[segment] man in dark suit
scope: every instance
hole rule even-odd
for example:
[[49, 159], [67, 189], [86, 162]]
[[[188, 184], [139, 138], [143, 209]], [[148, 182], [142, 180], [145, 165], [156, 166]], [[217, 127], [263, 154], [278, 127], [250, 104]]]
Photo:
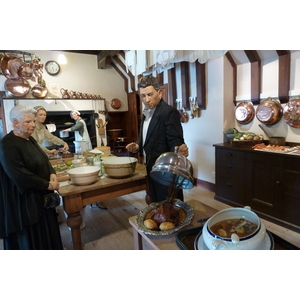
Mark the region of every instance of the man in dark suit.
[[[148, 183], [148, 189], [146, 197], [147, 203], [164, 201], [169, 194], [168, 191], [169, 187], [161, 184], [151, 178], [150, 173], [157, 158], [162, 154], [168, 152], [174, 152], [176, 147], [178, 147], [178, 152], [187, 157], [188, 155], [188, 147], [184, 142], [182, 126], [180, 120], [180, 115], [177, 109], [167, 104], [162, 98], [162, 93], [158, 79], [150, 75], [141, 78], [138, 84], [140, 98], [144, 105], [143, 117], [140, 129], [139, 137], [136, 143], [131, 143], [126, 146], [127, 150], [134, 153], [140, 152], [146, 163]], [[183, 200], [183, 193], [181, 189], [176, 198]]]

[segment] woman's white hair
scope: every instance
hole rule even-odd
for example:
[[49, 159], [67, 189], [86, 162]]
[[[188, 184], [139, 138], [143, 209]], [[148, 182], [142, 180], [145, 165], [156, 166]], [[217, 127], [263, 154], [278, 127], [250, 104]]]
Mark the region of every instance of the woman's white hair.
[[10, 119], [13, 124], [13, 122], [14, 120], [21, 121], [23, 118], [25, 114], [36, 114], [37, 112], [36, 110], [29, 106], [25, 105], [17, 105], [12, 108], [10, 112]]
[[81, 115], [79, 111], [75, 110], [72, 110], [70, 113], [71, 118], [72, 116], [72, 114], [75, 113], [79, 116]]

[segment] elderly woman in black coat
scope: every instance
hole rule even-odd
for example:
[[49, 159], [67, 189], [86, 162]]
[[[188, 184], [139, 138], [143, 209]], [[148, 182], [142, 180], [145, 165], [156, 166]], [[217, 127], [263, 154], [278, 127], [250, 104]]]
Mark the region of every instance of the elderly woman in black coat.
[[50, 163], [46, 155], [31, 135], [35, 128], [35, 123], [36, 111], [29, 106], [19, 105], [12, 108], [10, 115], [10, 119], [14, 129], [0, 140], [0, 238], [3, 239], [4, 249], [11, 250], [40, 250], [63, 249], [57, 217], [55, 208], [45, 208], [44, 203], [44, 195], [51, 193], [59, 188], [59, 184], [55, 172]]

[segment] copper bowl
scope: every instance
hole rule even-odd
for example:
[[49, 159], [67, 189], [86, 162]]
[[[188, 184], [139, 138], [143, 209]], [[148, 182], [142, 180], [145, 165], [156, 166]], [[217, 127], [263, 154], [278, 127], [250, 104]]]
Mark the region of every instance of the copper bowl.
[[241, 124], [247, 124], [251, 122], [254, 118], [255, 112], [252, 102], [246, 101], [242, 101], [244, 102], [239, 103], [235, 109], [235, 117], [238, 123], [239, 122]]
[[280, 102], [276, 100], [269, 98], [260, 103], [257, 108], [256, 111], [256, 116], [259, 121], [267, 125], [273, 125], [277, 123], [281, 120], [282, 116], [282, 108]]
[[289, 100], [289, 101], [285, 106], [283, 109], [283, 117], [288, 125], [295, 128], [300, 128], [300, 98], [294, 98], [296, 99]]
[[29, 83], [26, 79], [20, 78], [16, 79], [7, 79], [4, 84], [5, 90], [7, 94], [8, 97], [22, 97], [26, 96], [29, 92], [31, 88], [30, 84]]

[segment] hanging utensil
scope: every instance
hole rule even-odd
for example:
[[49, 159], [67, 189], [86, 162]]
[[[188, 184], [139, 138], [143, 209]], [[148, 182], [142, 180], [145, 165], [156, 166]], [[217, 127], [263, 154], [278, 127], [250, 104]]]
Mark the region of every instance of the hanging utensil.
[[257, 125], [259, 126], [269, 139], [269, 144], [272, 145], [284, 146], [286, 142], [286, 141], [285, 137], [271, 137], [262, 126], [261, 124]]

